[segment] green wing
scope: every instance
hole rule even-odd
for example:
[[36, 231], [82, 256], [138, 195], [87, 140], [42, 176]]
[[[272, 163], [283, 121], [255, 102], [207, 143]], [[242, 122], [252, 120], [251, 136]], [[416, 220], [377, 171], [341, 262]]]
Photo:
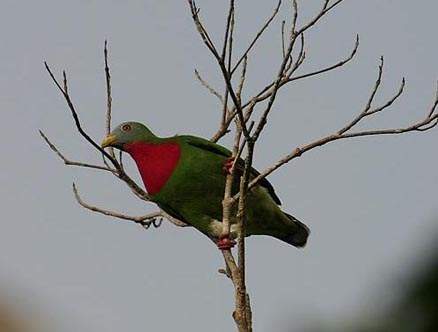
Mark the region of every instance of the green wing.
[[181, 136], [177, 136], [181, 139], [186, 143], [190, 145], [216, 154], [221, 155], [228, 158], [232, 155], [231, 151], [226, 148], [222, 146], [202, 138], [194, 136], [188, 135], [183, 135]]
[[[230, 150], [222, 146], [202, 138], [194, 136], [188, 135], [183, 135], [178, 137], [186, 143], [194, 147], [216, 154], [223, 156], [227, 158], [230, 158], [232, 154]], [[266, 189], [276, 204], [281, 205], [281, 201], [276, 194], [274, 189], [271, 183], [264, 177], [258, 184]], [[236, 165], [237, 167], [236, 169], [239, 173], [239, 175], [242, 175], [244, 168], [245, 161], [239, 158]], [[252, 168], [251, 172], [252, 178], [256, 177], [260, 174], [256, 169]]]

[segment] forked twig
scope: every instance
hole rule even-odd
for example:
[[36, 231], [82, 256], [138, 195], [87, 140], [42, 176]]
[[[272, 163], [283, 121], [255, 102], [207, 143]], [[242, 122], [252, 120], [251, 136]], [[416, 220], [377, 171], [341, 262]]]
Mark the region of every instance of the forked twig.
[[[426, 117], [405, 127], [373, 130], [362, 130], [354, 132], [350, 132], [358, 123], [367, 117], [383, 111], [389, 108], [403, 93], [405, 85], [405, 80], [403, 79], [399, 90], [382, 106], [372, 109], [371, 105], [375, 95], [380, 87], [381, 71], [381, 66], [379, 72], [379, 77], [375, 85], [364, 109], [359, 115], [352, 120], [345, 126], [336, 132], [332, 134], [316, 140], [300, 147], [295, 148], [292, 152], [284, 157], [262, 172], [252, 180], [249, 186], [251, 188], [255, 186], [261, 180], [266, 177], [285, 164], [300, 156], [304, 153], [313, 149], [338, 140], [350, 138], [381, 135], [395, 135], [409, 132], [430, 130], [438, 125], [438, 85], [436, 91], [435, 98], [430, 109], [427, 113]], [[233, 200], [237, 200], [238, 194], [233, 197]]]
[[45, 67], [51, 78], [63, 96], [68, 106], [74, 119], [76, 127], [78, 131], [85, 140], [89, 142], [93, 147], [110, 160], [110, 161], [114, 166], [117, 172], [117, 177], [123, 181], [129, 186], [136, 196], [146, 201], [150, 201], [150, 196], [138, 185], [127, 175], [121, 167], [118, 161], [114, 158], [107, 152], [86, 133], [82, 128], [78, 114], [76, 110], [69, 94], [67, 76], [64, 70], [63, 73], [63, 86], [60, 85], [47, 63], [48, 62], [44, 62]]
[[241, 55], [239, 59], [236, 63], [231, 70], [231, 75], [235, 72], [244, 59], [248, 57], [248, 55], [250, 52], [254, 47], [259, 39], [264, 33], [274, 19], [277, 15], [279, 11], [282, 2], [283, 1], [279, 0], [272, 14], [258, 32], [242, 55]]

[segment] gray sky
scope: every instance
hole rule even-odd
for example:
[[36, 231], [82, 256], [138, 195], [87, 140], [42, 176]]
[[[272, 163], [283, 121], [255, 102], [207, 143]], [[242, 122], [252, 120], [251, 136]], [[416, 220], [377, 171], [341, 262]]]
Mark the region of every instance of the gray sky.
[[[93, 214], [78, 207], [71, 194], [71, 181], [76, 181], [84, 197], [92, 203], [135, 214], [151, 210], [114, 179], [98, 172], [64, 167], [39, 138], [37, 131], [40, 127], [69, 157], [94, 162], [100, 158], [78, 137], [64, 103], [45, 72], [42, 61], [47, 60], [58, 75], [63, 67], [69, 72], [71, 92], [87, 130], [99, 141], [104, 132], [105, 89], [102, 67], [102, 48], [105, 37], [110, 43], [115, 121], [136, 120], [148, 124], [159, 136], [187, 133], [208, 137], [214, 133], [219, 119], [219, 104], [193, 78], [193, 69], [197, 67], [215, 86], [222, 87], [217, 67], [195, 32], [185, 1], [21, 1], [3, 0], [0, 12], [0, 108], [3, 115], [0, 132], [3, 152], [0, 192], [2, 211], [0, 239], [0, 291], [17, 308], [35, 313], [55, 331], [137, 331], [151, 328], [156, 331], [231, 331], [234, 327], [230, 315], [233, 304], [231, 283], [215, 271], [223, 265], [220, 252], [195, 230], [177, 228], [167, 223], [157, 230], [143, 231], [140, 227]], [[312, 232], [308, 247], [299, 251], [271, 238], [255, 237], [248, 239], [248, 284], [252, 297], [255, 331], [284, 330], [290, 320], [297, 326], [309, 320], [339, 320], [366, 308], [390, 302], [402, 286], [392, 280], [406, 273], [428, 248], [430, 233], [436, 231], [438, 164], [436, 149], [438, 130], [427, 133], [339, 142], [310, 153], [269, 177], [287, 210], [310, 225]], [[337, 129], [363, 107], [375, 79], [379, 55], [386, 55], [384, 87], [376, 99], [381, 102], [396, 89], [403, 74], [407, 77], [407, 92], [388, 113], [366, 124], [371, 128], [403, 125], [424, 115], [432, 100], [438, 73], [435, 18], [438, 7], [435, 1], [348, 0], [307, 35], [308, 58], [302, 72], [335, 62], [350, 52], [357, 32], [362, 38], [357, 58], [342, 70], [297, 83], [282, 92], [257, 151], [255, 163], [261, 170], [296, 146]], [[277, 70], [280, 57], [279, 21], [287, 16], [286, 3], [276, 25], [271, 28], [249, 64], [249, 92], [262, 87]], [[238, 1], [237, 50], [241, 50], [272, 10], [274, 1]], [[198, 1], [212, 35], [222, 37], [224, 7], [221, 1]], [[321, 1], [301, 2], [303, 20], [313, 14]]]

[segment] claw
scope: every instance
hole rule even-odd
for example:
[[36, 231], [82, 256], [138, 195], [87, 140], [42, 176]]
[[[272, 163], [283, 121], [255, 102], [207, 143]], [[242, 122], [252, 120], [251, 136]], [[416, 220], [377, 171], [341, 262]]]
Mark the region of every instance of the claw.
[[218, 240], [217, 245], [220, 250], [229, 250], [235, 246], [236, 243], [237, 242], [231, 239], [230, 239], [228, 235], [224, 236], [223, 236]]
[[231, 174], [231, 171], [233, 167], [235, 159], [234, 157], [229, 157], [225, 162], [223, 166], [223, 170], [225, 174]]

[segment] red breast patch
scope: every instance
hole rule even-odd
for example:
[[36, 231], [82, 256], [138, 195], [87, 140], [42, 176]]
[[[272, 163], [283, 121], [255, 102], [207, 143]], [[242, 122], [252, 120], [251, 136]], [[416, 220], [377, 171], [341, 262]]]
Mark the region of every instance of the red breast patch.
[[125, 144], [124, 149], [129, 153], [136, 163], [144, 184], [148, 193], [152, 195], [158, 193], [165, 184], [172, 174], [180, 158], [181, 152], [180, 146], [176, 143], [166, 143], [158, 144], [139, 142], [129, 144]]

